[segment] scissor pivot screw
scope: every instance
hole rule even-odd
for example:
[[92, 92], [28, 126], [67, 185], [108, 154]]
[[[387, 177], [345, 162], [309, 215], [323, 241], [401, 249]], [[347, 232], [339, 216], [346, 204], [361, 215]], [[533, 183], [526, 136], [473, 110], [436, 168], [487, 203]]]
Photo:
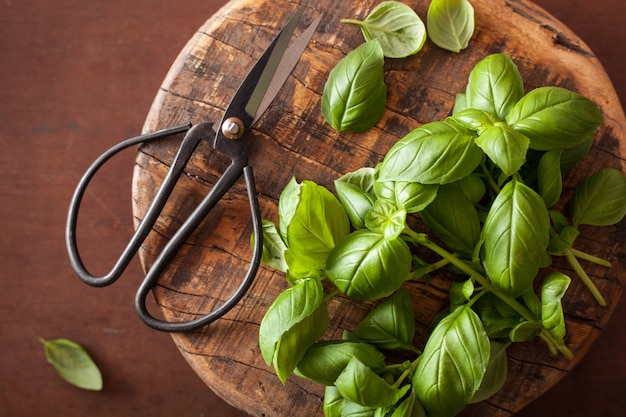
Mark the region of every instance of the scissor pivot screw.
[[239, 139], [243, 136], [245, 129], [243, 122], [238, 118], [232, 117], [227, 119], [226, 119], [222, 125], [222, 132], [226, 138], [233, 140]]

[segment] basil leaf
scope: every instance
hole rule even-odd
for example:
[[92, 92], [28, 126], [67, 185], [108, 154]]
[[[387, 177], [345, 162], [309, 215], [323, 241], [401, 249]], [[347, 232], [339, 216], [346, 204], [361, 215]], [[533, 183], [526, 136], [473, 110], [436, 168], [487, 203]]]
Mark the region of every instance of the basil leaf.
[[395, 144], [389, 150], [380, 167], [378, 181], [400, 181], [415, 182], [425, 184], [443, 184], [453, 182], [470, 174], [481, 162], [483, 153], [475, 143], [475, 134], [471, 131], [452, 121], [439, 121], [426, 124], [414, 130]]
[[103, 382], [101, 373], [97, 366], [83, 347], [77, 343], [67, 339], [45, 340], [41, 337], [39, 342], [43, 343], [46, 357], [48, 362], [53, 366], [61, 378], [73, 385], [83, 389], [100, 391], [103, 386]]
[[415, 315], [412, 301], [407, 290], [400, 290], [370, 312], [355, 328], [353, 334], [360, 339], [375, 346], [380, 349], [389, 350], [412, 349], [412, 343], [415, 331]]
[[403, 209], [398, 209], [395, 204], [387, 200], [377, 200], [374, 204], [372, 208], [365, 217], [365, 222], [366, 226], [369, 230], [383, 234], [385, 239], [392, 240], [398, 237], [404, 229], [406, 225], [406, 211]]
[[562, 179], [560, 159], [563, 151], [559, 149], [546, 152], [541, 158], [538, 167], [538, 182], [539, 192], [545, 204], [548, 208], [556, 204], [560, 198], [562, 190]]
[[535, 321], [523, 321], [515, 326], [510, 332], [509, 337], [512, 342], [524, 342], [533, 338], [539, 335], [543, 329], [543, 325], [539, 322]]
[[346, 174], [338, 179], [334, 183], [338, 198], [345, 209], [352, 225], [357, 229], [361, 229], [365, 228], [364, 217], [371, 208], [376, 198], [374, 190], [374, 168], [361, 168], [356, 171]]
[[451, 118], [465, 127], [476, 132], [479, 136], [487, 129], [500, 121], [496, 115], [485, 110], [471, 109], [465, 109], [454, 114]]
[[478, 204], [482, 199], [486, 192], [486, 188], [485, 184], [481, 178], [478, 174], [471, 174], [463, 178], [455, 183], [463, 192], [468, 200], [473, 204]]
[[541, 305], [542, 303], [541, 319], [544, 326], [555, 338], [563, 338], [566, 333], [566, 328], [563, 310], [561, 300], [570, 284], [571, 280], [567, 275], [559, 272], [555, 272], [548, 275], [542, 284], [541, 291]]
[[491, 54], [476, 64], [470, 73], [466, 93], [467, 107], [472, 109], [483, 110], [495, 115], [503, 121], [511, 109], [524, 95], [523, 81], [517, 67], [508, 55], [502, 54]]
[[455, 96], [455, 101], [453, 109], [452, 114], [455, 115], [464, 110], [468, 109], [467, 99], [465, 93], [460, 93]]
[[384, 80], [383, 66], [384, 62], [383, 50], [378, 40], [373, 40], [359, 46], [342, 59], [330, 72], [323, 91], [322, 100], [322, 113], [326, 121], [336, 130], [340, 132], [363, 132], [374, 126], [382, 116], [385, 109], [387, 90]]
[[281, 192], [279, 199], [278, 209], [279, 217], [279, 230], [282, 238], [285, 243], [288, 244], [288, 238], [287, 233], [288, 227], [294, 215], [299, 203], [302, 185], [298, 183], [295, 177], [294, 176]]
[[273, 360], [273, 365], [276, 373], [280, 381], [284, 383], [294, 370], [301, 359], [312, 344], [323, 336], [328, 326], [328, 312], [326, 303], [322, 303], [318, 307], [312, 314], [307, 316], [290, 328], [279, 338], [276, 344]]
[[401, 388], [395, 388], [391, 386], [371, 369], [356, 358], [352, 358], [335, 382], [335, 385], [344, 398], [355, 403], [368, 407], [387, 407], [392, 405], [399, 401], [408, 391], [411, 388], [409, 384]]
[[350, 232], [350, 224], [347, 214], [338, 199], [327, 189], [312, 182], [304, 180], [300, 188], [300, 198], [295, 211], [287, 229], [288, 248], [285, 255], [290, 273], [304, 278], [318, 276], [320, 271], [324, 269], [328, 255], [337, 242]]
[[574, 227], [583, 224], [598, 226], [605, 226], [614, 224], [620, 221], [626, 213], [626, 176], [620, 171], [610, 168], [606, 168], [601, 170], [587, 179], [577, 186], [573, 195], [570, 205]]
[[487, 155], [502, 171], [506, 176], [510, 176], [519, 171], [519, 170], [526, 161], [526, 156], [529, 146], [530, 140], [520, 133], [503, 123], [500, 123], [489, 127], [482, 132], [476, 140], [476, 143]]
[[327, 386], [333, 385], [338, 377], [343, 371], [352, 358], [356, 358], [366, 366], [376, 371], [382, 371], [385, 367], [385, 357], [373, 346], [366, 343], [362, 343], [345, 341], [325, 341], [315, 343], [309, 348], [300, 361], [296, 369], [296, 374], [301, 377], [315, 382]]
[[360, 230], [352, 233], [341, 241], [331, 252], [327, 262], [326, 273], [328, 277], [338, 289], [348, 296], [359, 301], [374, 300], [388, 296], [398, 289], [401, 284], [408, 278], [411, 265], [411, 254], [407, 245], [400, 237], [388, 241], [383, 234], [365, 230]]
[[394, 58], [403, 58], [415, 54], [421, 50], [427, 38], [426, 29], [423, 22], [413, 9], [407, 5], [396, 1], [384, 1], [374, 8], [364, 21], [349, 19], [341, 19], [342, 23], [356, 24], [361, 28], [364, 38], [368, 41], [375, 39], [379, 39], [385, 57]]
[[276, 350], [276, 346], [282, 336], [298, 323], [314, 313], [324, 301], [324, 291], [321, 282], [315, 279], [304, 280], [282, 292], [274, 301], [268, 309], [261, 322], [259, 332], [259, 344], [262, 355], [267, 365], [272, 365]]
[[519, 100], [506, 116], [506, 121], [510, 126], [530, 139], [530, 148], [538, 150], [567, 149], [575, 146], [595, 135], [596, 128], [602, 124], [603, 120], [600, 110], [593, 102], [583, 96], [559, 87], [541, 87], [531, 91]]
[[[282, 272], [287, 272], [287, 266], [284, 254], [287, 248], [283, 241], [275, 224], [271, 221], [263, 219], [262, 223], [263, 243], [262, 262], [270, 267]], [[254, 235], [250, 238], [254, 241]]]
[[591, 137], [577, 145], [573, 147], [563, 150], [560, 161], [562, 174], [563, 176], [568, 173], [571, 169], [587, 155], [594, 142], [594, 138]]
[[324, 417], [340, 417], [344, 416], [343, 411], [346, 401], [341, 395], [336, 387], [334, 385], [330, 386], [326, 386], [324, 392], [323, 405]]
[[497, 339], [508, 340], [511, 329], [515, 327], [520, 321], [520, 316], [500, 299], [490, 294], [486, 294], [476, 301], [472, 307], [479, 316], [486, 332], [490, 339]]
[[522, 294], [531, 286], [540, 266], [549, 242], [549, 230], [550, 222], [547, 209], [540, 196], [533, 190], [515, 178], [503, 187], [493, 202], [483, 226], [482, 237], [484, 241], [482, 261], [487, 274], [496, 287], [511, 297], [516, 297]]
[[576, 239], [580, 233], [579, 230], [574, 227], [570, 226], [565, 226], [560, 232], [557, 236], [552, 238], [549, 245], [549, 252], [556, 254], [563, 254], [567, 250], [572, 248], [574, 243]]
[[439, 185], [435, 184], [421, 184], [416, 182], [396, 181], [383, 182], [377, 181], [374, 184], [375, 191], [379, 199], [385, 199], [393, 202], [397, 207], [402, 208], [408, 213], [414, 213], [420, 211], [430, 204], [436, 196]]
[[408, 397], [401, 402], [394, 411], [391, 417], [426, 417], [426, 413], [422, 406], [417, 400], [415, 393], [412, 390]]
[[422, 357], [413, 377], [413, 386], [419, 401], [424, 407], [429, 415], [435, 415], [441, 417], [452, 417], [459, 413], [471, 400], [480, 386], [485, 374], [490, 354], [490, 343], [479, 317], [469, 307], [460, 307], [440, 321], [431, 334], [426, 344]]
[[499, 391], [504, 386], [508, 373], [508, 360], [506, 350], [510, 343], [503, 343], [494, 341], [490, 341], [490, 356], [484, 378], [478, 390], [474, 395], [469, 403], [476, 403], [486, 400]]
[[474, 205], [469, 201], [458, 183], [452, 183], [440, 187], [437, 197], [430, 205], [420, 212], [420, 216], [429, 229], [451, 249], [463, 257], [471, 259], [475, 247], [480, 240], [481, 228], [479, 216]]
[[468, 0], [433, 0], [430, 5], [427, 14], [427, 20], [428, 34], [431, 40], [438, 46], [444, 49], [454, 52], [459, 52], [467, 47], [470, 40], [474, 32], [475, 23], [474, 18], [474, 9]]

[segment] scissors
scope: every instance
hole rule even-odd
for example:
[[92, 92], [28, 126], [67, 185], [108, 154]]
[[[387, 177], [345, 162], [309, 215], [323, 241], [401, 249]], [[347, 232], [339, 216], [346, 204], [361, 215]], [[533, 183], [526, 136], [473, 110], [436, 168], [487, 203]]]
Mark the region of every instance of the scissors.
[[[72, 267], [83, 282], [95, 287], [110, 285], [120, 277], [152, 229], [192, 154], [201, 140], [207, 140], [215, 150], [229, 158], [231, 162], [210, 191], [180, 227], [156, 257], [139, 287], [135, 297], [135, 309], [140, 319], [148, 326], [160, 331], [171, 332], [186, 332], [200, 328], [220, 318], [235, 306], [250, 288], [259, 266], [263, 245], [261, 218], [252, 169], [248, 162], [248, 132], [265, 111], [276, 96], [303, 53], [320, 21], [319, 17], [299, 36], [290, 43], [307, 3], [299, 7], [256, 62], [240, 85], [227, 108], [215, 134], [211, 122], [191, 123], [171, 127], [125, 140], [112, 147], [95, 160], [81, 179], [71, 200], [66, 227], [66, 243]], [[245, 181], [252, 218], [254, 240], [253, 252], [247, 273], [232, 295], [220, 305], [207, 314], [188, 321], [170, 322], [155, 318], [147, 310], [146, 297], [177, 252], [217, 203], [243, 174]], [[76, 239], [77, 218], [82, 198], [89, 183], [100, 168], [113, 156], [126, 148], [186, 132], [169, 170], [142, 220], [127, 245], [109, 273], [102, 276], [94, 276], [89, 273], [80, 257]]]

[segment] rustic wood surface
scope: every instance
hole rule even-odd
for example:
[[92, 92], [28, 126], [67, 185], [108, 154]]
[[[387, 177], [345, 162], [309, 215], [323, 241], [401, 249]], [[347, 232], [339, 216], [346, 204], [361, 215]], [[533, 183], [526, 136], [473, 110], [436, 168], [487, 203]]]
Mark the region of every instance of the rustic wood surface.
[[[364, 18], [377, 2], [311, 1], [304, 21], [321, 14], [324, 20], [291, 77], [250, 137], [251, 155], [263, 217], [275, 220], [278, 195], [292, 176], [330, 186], [336, 177], [363, 166], [375, 166], [393, 143], [420, 124], [444, 118], [451, 110], [455, 93], [463, 91], [470, 68], [489, 53], [505, 52], [517, 62], [528, 89], [545, 85], [560, 85], [595, 99], [606, 119], [590, 155], [568, 180], [572, 185], [586, 174], [608, 165], [624, 170], [626, 124], [622, 108], [605, 72], [586, 44], [556, 19], [532, 3], [519, 0], [501, 1], [475, 0], [477, 29], [468, 49], [457, 55], [443, 51], [428, 42], [418, 56], [402, 60], [387, 60], [385, 70], [389, 96], [386, 114], [374, 129], [364, 134], [337, 134], [322, 119], [319, 102], [328, 71], [363, 39], [357, 27], [340, 24], [341, 17]], [[206, 22], [183, 50], [162, 85], [145, 124], [146, 132], [188, 121], [217, 120], [248, 69], [296, 7], [290, 2], [232, 1]], [[283, 387], [261, 358], [257, 343], [259, 323], [269, 304], [286, 285], [282, 275], [262, 266], [250, 293], [223, 319], [195, 333], [173, 335], [175, 342], [191, 366], [219, 396], [255, 416], [321, 415], [322, 388], [293, 377]], [[590, 273], [610, 305], [600, 309], [577, 280], [565, 299], [569, 334], [566, 341], [575, 354], [574, 361], [551, 356], [540, 342], [515, 345], [510, 351], [510, 375], [506, 388], [489, 401], [468, 407], [463, 416], [491, 415], [495, 417], [513, 414], [555, 384], [581, 359], [607, 322], [624, 286], [624, 254], [624, 224], [588, 234], [580, 243], [581, 248], [613, 260], [613, 270], [589, 266]], [[169, 320], [185, 320], [207, 311], [236, 288], [238, 278], [248, 269], [250, 228], [245, 187], [241, 181], [193, 236], [154, 291], [163, 316]], [[145, 268], [223, 170], [226, 163], [203, 143], [193, 158], [170, 204], [141, 251], [141, 258]], [[133, 185], [134, 217], [140, 221], [177, 148], [177, 138], [142, 147], [137, 157]], [[417, 344], [424, 341], [432, 318], [445, 305], [447, 280], [438, 278], [429, 284], [408, 285], [418, 310]], [[343, 299], [330, 302], [331, 330], [327, 336], [337, 338], [343, 328], [351, 328], [366, 312], [366, 306]], [[424, 17], [427, 1], [408, 2]]]

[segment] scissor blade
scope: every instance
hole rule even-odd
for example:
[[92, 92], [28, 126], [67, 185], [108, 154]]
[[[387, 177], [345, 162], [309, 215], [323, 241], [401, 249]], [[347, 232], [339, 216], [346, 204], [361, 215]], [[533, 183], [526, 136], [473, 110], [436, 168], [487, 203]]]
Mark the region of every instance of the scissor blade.
[[[260, 118], [267, 109], [278, 93], [291, 73], [303, 53], [316, 30], [322, 18], [318, 17], [312, 23], [288, 48], [280, 59], [268, 86], [264, 87], [265, 93], [254, 114], [253, 125]], [[253, 102], [251, 98], [249, 105]], [[256, 88], [260, 88], [260, 85]]]

